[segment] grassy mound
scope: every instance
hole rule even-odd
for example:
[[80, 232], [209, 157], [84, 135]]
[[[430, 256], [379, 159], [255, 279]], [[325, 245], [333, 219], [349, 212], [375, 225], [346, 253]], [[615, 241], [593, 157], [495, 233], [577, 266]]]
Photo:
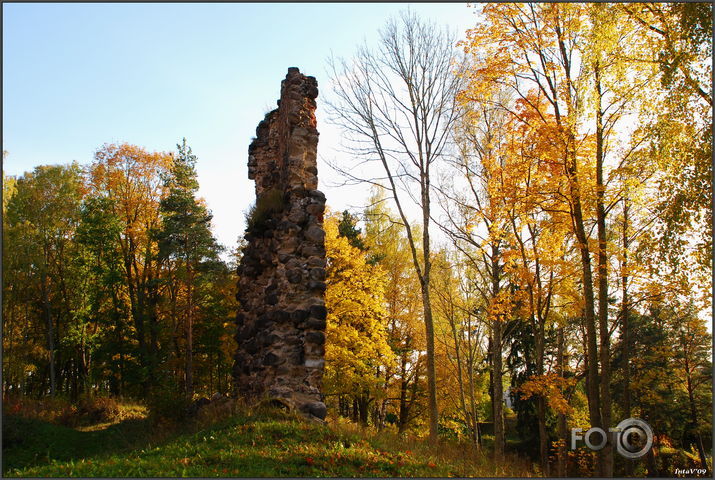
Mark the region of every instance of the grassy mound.
[[[61, 476], [98, 477], [128, 476], [135, 477], [169, 476], [214, 477], [379, 477], [524, 476], [533, 475], [529, 465], [511, 458], [496, 468], [487, 456], [455, 445], [443, 444], [435, 449], [417, 440], [404, 440], [389, 434], [369, 434], [354, 426], [338, 423], [331, 426], [309, 423], [285, 412], [264, 410], [240, 414], [194, 433], [180, 433], [164, 440], [154, 441], [147, 437], [146, 430], [133, 432], [123, 422], [100, 431], [83, 432], [39, 422], [25, 424], [22, 428], [33, 430], [31, 444], [11, 446], [3, 453], [7, 463], [2, 467], [6, 476], [37, 477]], [[121, 448], [132, 441], [139, 442], [138, 449]], [[21, 450], [34, 452], [40, 457], [30, 458], [21, 454]], [[48, 446], [47, 456], [42, 458], [42, 450]]]

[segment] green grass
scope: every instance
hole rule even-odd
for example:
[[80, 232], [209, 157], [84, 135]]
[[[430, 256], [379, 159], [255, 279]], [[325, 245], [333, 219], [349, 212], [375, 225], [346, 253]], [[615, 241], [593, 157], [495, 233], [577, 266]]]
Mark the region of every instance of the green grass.
[[264, 192], [257, 198], [256, 202], [250, 209], [246, 217], [246, 223], [249, 230], [255, 231], [259, 231], [263, 230], [264, 224], [273, 214], [281, 211], [285, 208], [284, 197], [284, 191], [275, 188]]
[[7, 472], [53, 462], [69, 461], [97, 456], [111, 452], [131, 451], [148, 442], [147, 431], [147, 420], [129, 419], [102, 429], [82, 431], [34, 419], [28, 419], [9, 415], [3, 417], [3, 457], [2, 466], [3, 472]]
[[[510, 460], [496, 469], [487, 457], [464, 448], [446, 444], [434, 449], [417, 440], [404, 440], [389, 434], [369, 434], [356, 427], [341, 424], [330, 426], [310, 423], [283, 412], [265, 411], [241, 414], [194, 433], [177, 433], [163, 440], [152, 440], [145, 420], [126, 420], [102, 430], [82, 432], [41, 422], [22, 420], [20, 427], [29, 434], [19, 444], [11, 445], [3, 451], [5, 476], [34, 477], [62, 476], [101, 477], [129, 476], [134, 477], [160, 476], [221, 477], [381, 477], [512, 476], [533, 475], [528, 465]], [[6, 417], [5, 421], [16, 422], [16, 418]]]

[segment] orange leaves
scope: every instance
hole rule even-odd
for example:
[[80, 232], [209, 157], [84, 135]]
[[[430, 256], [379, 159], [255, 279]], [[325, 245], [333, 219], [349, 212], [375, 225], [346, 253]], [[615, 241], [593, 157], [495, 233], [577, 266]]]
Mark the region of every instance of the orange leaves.
[[125, 258], [125, 266], [133, 263], [136, 275], [141, 275], [147, 254], [156, 250], [150, 238], [150, 231], [159, 225], [159, 203], [164, 193], [161, 176], [168, 171], [173, 161], [171, 154], [159, 152], [148, 152], [140, 147], [124, 143], [119, 145], [106, 144], [95, 153], [95, 161], [90, 168], [90, 182], [95, 194], [112, 200], [113, 213], [118, 216], [123, 226], [123, 231], [120, 237]]
[[516, 296], [505, 290], [501, 290], [496, 296], [492, 298], [491, 302], [488, 308], [488, 315], [492, 320], [505, 321], [511, 317], [516, 305]]
[[541, 376], [537, 375], [532, 376], [517, 389], [514, 389], [521, 394], [523, 399], [528, 399], [533, 395], [543, 397], [549, 406], [558, 413], [569, 414], [572, 409], [564, 395], [565, 391], [576, 383], [575, 378], [563, 378], [552, 372]]

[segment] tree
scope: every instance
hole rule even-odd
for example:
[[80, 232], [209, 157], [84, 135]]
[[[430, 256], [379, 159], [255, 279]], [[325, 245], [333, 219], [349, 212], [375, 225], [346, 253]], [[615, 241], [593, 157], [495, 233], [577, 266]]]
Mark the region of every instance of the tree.
[[357, 220], [355, 216], [351, 214], [348, 210], [342, 212], [342, 216], [338, 225], [338, 232], [340, 236], [347, 238], [352, 246], [360, 250], [367, 250], [360, 235], [362, 231], [356, 227]]
[[10, 243], [18, 246], [23, 253], [4, 266], [26, 277], [34, 297], [24, 299], [40, 306], [46, 329], [46, 346], [49, 356], [48, 366], [49, 374], [49, 391], [52, 396], [58, 391], [57, 359], [58, 339], [62, 338], [63, 328], [69, 326], [72, 314], [66, 271], [69, 263], [69, 245], [78, 221], [80, 203], [85, 190], [79, 167], [76, 163], [70, 166], [41, 166], [17, 179], [15, 193], [9, 200], [7, 205], [8, 239]]
[[[476, 63], [473, 78], [464, 95], [467, 99], [489, 98], [486, 93], [496, 88], [504, 89], [518, 99], [517, 104], [531, 114], [521, 119], [539, 127], [548, 139], [550, 160], [556, 168], [561, 168], [565, 183], [557, 182], [554, 196], [567, 199], [571, 227], [580, 253], [585, 325], [587, 344], [587, 381], [589, 405], [592, 426], [602, 426], [602, 411], [600, 385], [594, 291], [588, 223], [589, 194], [595, 190], [590, 184], [589, 157], [585, 135], [579, 131], [580, 96], [579, 71], [584, 66], [573, 60], [582, 40], [585, 6], [573, 4], [493, 4], [483, 7], [487, 22], [468, 32], [464, 47], [475, 56]], [[609, 475], [612, 456], [612, 447], [609, 442], [601, 452], [603, 475]], [[601, 317], [600, 325], [602, 345], [607, 331]], [[511, 114], [519, 115], [510, 107]]]
[[397, 405], [395, 416], [399, 434], [405, 432], [424, 412], [424, 399], [425, 344], [421, 305], [419, 283], [412, 266], [410, 249], [402, 225], [394, 220], [394, 212], [388, 208], [384, 190], [376, 187], [372, 192], [364, 213], [365, 234], [363, 243], [367, 249], [368, 263], [379, 265], [385, 273], [386, 283], [384, 299], [387, 317], [388, 344], [396, 356], [396, 365], [385, 370], [385, 379], [389, 389], [387, 402], [396, 401]]
[[483, 382], [484, 372], [482, 365], [487, 362], [486, 334], [489, 330], [489, 326], [480, 313], [484, 310], [483, 301], [476, 283], [475, 275], [468, 262], [461, 261], [458, 255], [450, 255], [445, 251], [435, 260], [435, 281], [434, 286], [435, 308], [441, 325], [437, 329], [437, 338], [443, 346], [444, 350], [443, 356], [446, 360], [445, 373], [449, 378], [455, 376], [459, 395], [457, 400], [443, 379], [442, 386], [450, 393], [444, 397], [452, 397], [454, 402], [461, 421], [467, 428], [469, 438], [478, 449], [482, 447], [482, 437], [479, 424], [481, 420], [481, 399], [482, 395], [480, 387]]
[[691, 4], [645, 2], [620, 6], [641, 28], [643, 33], [654, 45], [653, 52], [657, 55], [655, 59], [661, 68], [663, 86], [674, 87], [678, 90], [686, 90], [695, 95], [708, 104], [712, 105], [712, 89], [707, 87], [710, 74], [710, 62], [702, 62], [712, 55], [712, 5], [705, 3], [695, 3]]
[[[434, 326], [430, 296], [431, 252], [430, 234], [431, 217], [432, 171], [445, 150], [453, 124], [459, 113], [454, 101], [460, 82], [459, 77], [452, 74], [456, 60], [453, 35], [425, 22], [410, 11], [391, 21], [381, 30], [377, 49], [371, 50], [366, 46], [360, 48], [352, 63], [331, 61], [332, 79], [336, 100], [328, 105], [334, 121], [343, 128], [351, 142], [350, 151], [366, 163], [377, 162], [384, 172], [383, 180], [363, 178], [345, 168], [338, 169], [351, 181], [383, 185], [393, 199], [409, 242], [413, 265], [420, 283], [425, 324], [429, 397], [430, 437], [433, 442], [438, 440], [438, 419], [434, 349]], [[422, 237], [419, 244], [408, 218], [407, 206], [411, 202], [420, 209]]]
[[[505, 246], [508, 225], [504, 207], [508, 203], [499, 195], [506, 192], [500, 186], [505, 168], [504, 160], [507, 146], [511, 140], [510, 133], [511, 126], [504, 112], [485, 103], [480, 105], [473, 104], [463, 98], [465, 114], [455, 126], [458, 152], [450, 163], [453, 170], [449, 172], [441, 190], [445, 220], [440, 226], [451, 239], [454, 246], [464, 258], [473, 273], [471, 277], [472, 287], [480, 295], [480, 311], [486, 318], [489, 333], [488, 362], [490, 366], [490, 392], [495, 441], [495, 459], [500, 460], [503, 455], [505, 440], [503, 416], [503, 358], [505, 326], [511, 313], [508, 307], [508, 294], [504, 288], [506, 282], [505, 278], [503, 250]], [[493, 99], [504, 95], [495, 92]]]
[[125, 278], [126, 291], [137, 342], [143, 395], [147, 396], [155, 380], [155, 359], [158, 351], [157, 282], [159, 275], [158, 249], [154, 233], [160, 226], [159, 207], [165, 191], [161, 175], [168, 171], [172, 163], [172, 157], [165, 153], [150, 153], [142, 148], [127, 144], [115, 145], [105, 145], [95, 153], [95, 161], [90, 168], [90, 182], [94, 194], [111, 200], [112, 213], [120, 219], [123, 227], [117, 238], [122, 258], [122, 273]]
[[702, 424], [699, 412], [701, 409], [696, 400], [699, 391], [711, 398], [706, 404], [712, 404], [711, 389], [703, 388], [712, 385], [712, 368], [711, 353], [712, 337], [696, 314], [692, 304], [686, 307], [682, 313], [674, 316], [672, 327], [675, 335], [675, 351], [677, 362], [676, 371], [680, 380], [684, 383], [687, 394], [687, 401], [689, 409], [688, 435], [694, 440], [698, 451], [702, 468], [708, 469], [705, 448], [703, 442], [703, 433], [709, 431], [709, 427]]
[[[65, 334], [64, 344], [73, 349], [76, 359], [75, 380], [83, 393], [90, 391], [95, 382], [94, 371], [107, 369], [113, 373], [109, 376], [111, 393], [120, 394], [125, 378], [126, 333], [128, 329], [124, 317], [127, 310], [121, 295], [124, 286], [117, 238], [121, 230], [121, 224], [118, 217], [112, 213], [109, 199], [86, 194], [80, 207], [78, 225], [70, 243], [72, 258], [68, 266], [75, 273], [66, 277], [73, 293], [71, 308], [74, 318], [73, 327]], [[119, 353], [118, 367], [112, 358]]]
[[386, 322], [384, 304], [385, 275], [380, 267], [368, 264], [364, 253], [351, 245], [349, 239], [339, 235], [337, 218], [329, 215], [325, 218], [327, 269], [326, 307], [328, 311], [326, 334], [326, 363], [324, 379], [324, 387], [328, 394], [351, 397], [356, 405], [354, 412], [362, 424], [367, 424], [369, 404], [375, 401], [385, 390], [384, 370], [392, 367], [394, 355], [387, 342]]
[[158, 258], [160, 262], [170, 261], [176, 263], [171, 281], [183, 285], [185, 300], [180, 316], [184, 318], [186, 341], [185, 362], [185, 390], [187, 397], [191, 398], [193, 394], [193, 328], [196, 312], [196, 301], [195, 296], [197, 271], [202, 263], [209, 259], [217, 259], [218, 248], [210, 229], [211, 215], [203, 204], [196, 197], [199, 185], [195, 168], [197, 158], [188, 146], [185, 137], [181, 145], [177, 145], [178, 153], [173, 162], [170, 171], [162, 175], [164, 188], [168, 193], [160, 202], [160, 212], [162, 216], [162, 226], [156, 234], [159, 249]]
[[709, 269], [712, 247], [712, 92], [711, 78], [712, 58], [712, 5], [705, 3], [662, 3], [646, 2], [618, 6], [633, 23], [639, 34], [637, 41], [645, 46], [645, 55], [639, 57], [640, 62], [658, 65], [661, 82], [661, 91], [653, 108], [655, 113], [649, 121], [652, 152], [664, 174], [660, 179], [660, 203], [658, 207], [661, 251], [664, 257], [672, 259], [683, 251], [682, 244], [679, 240], [685, 232], [692, 231], [699, 239], [696, 256], [700, 269]]

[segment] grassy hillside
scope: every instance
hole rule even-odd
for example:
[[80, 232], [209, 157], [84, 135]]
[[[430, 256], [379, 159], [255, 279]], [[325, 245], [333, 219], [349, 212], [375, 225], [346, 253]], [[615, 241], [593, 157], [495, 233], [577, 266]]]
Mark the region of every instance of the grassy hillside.
[[104, 428], [81, 431], [40, 421], [8, 416], [4, 418], [3, 472], [5, 476], [38, 477], [58, 476], [99, 477], [126, 476], [136, 477], [159, 476], [223, 477], [329, 477], [532, 476], [531, 465], [512, 457], [496, 468], [487, 456], [471, 451], [467, 447], [445, 443], [434, 449], [419, 440], [406, 440], [387, 433], [370, 433], [348, 424], [322, 425], [307, 422], [281, 411], [264, 410], [239, 414], [196, 432], [179, 431], [169, 434], [150, 429], [147, 419], [130, 419]]

